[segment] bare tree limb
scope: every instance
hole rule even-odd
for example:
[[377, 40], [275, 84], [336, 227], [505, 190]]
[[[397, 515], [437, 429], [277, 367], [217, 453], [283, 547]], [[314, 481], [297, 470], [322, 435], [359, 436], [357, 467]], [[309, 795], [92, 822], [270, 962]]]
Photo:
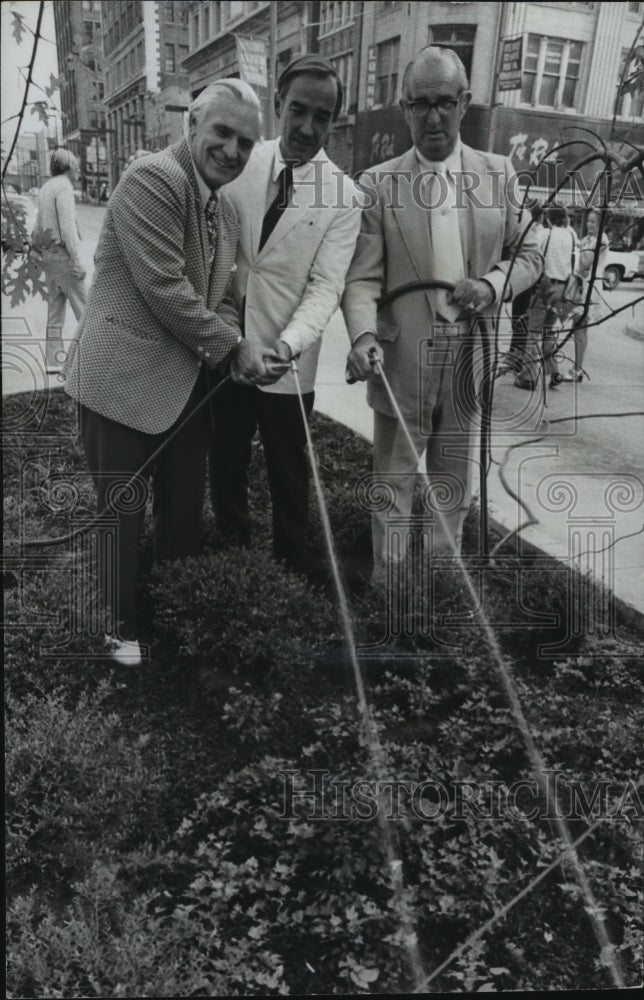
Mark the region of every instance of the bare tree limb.
[[8, 155], [2, 169], [2, 179], [3, 181], [8, 170], [10, 162], [16, 146], [28, 102], [29, 87], [33, 80], [32, 76], [37, 54], [38, 42], [41, 36], [40, 33], [41, 25], [44, 13], [44, 0], [40, 0], [36, 27], [34, 33], [34, 40], [31, 57], [28, 69], [27, 79], [21, 108], [18, 117], [18, 123]]

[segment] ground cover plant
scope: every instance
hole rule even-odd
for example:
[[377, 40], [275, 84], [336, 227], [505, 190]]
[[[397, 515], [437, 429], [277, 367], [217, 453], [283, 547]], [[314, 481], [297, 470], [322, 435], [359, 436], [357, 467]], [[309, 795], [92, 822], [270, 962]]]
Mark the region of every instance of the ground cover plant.
[[[392, 603], [364, 582], [369, 518], [353, 487], [370, 468], [369, 445], [333, 422], [316, 414], [313, 432], [339, 556], [349, 585], [353, 620], [370, 711], [383, 755], [377, 767], [360, 716], [333, 590], [287, 572], [270, 559], [267, 487], [259, 448], [252, 469], [254, 541], [247, 551], [222, 547], [208, 515], [201, 557], [153, 571], [148, 538], [142, 543], [149, 568], [141, 596], [150, 663], [130, 672], [101, 659], [100, 628], [92, 635], [91, 549], [23, 550], [19, 539], [64, 534], [73, 519], [93, 512], [94, 495], [75, 436], [75, 412], [63, 392], [4, 400], [8, 986], [11, 997], [91, 997], [405, 993], [414, 987], [408, 961], [412, 935], [426, 977], [542, 872], [544, 878], [428, 983], [426, 991], [558, 990], [608, 987], [612, 957], [619, 962], [627, 986], [641, 978], [642, 667], [640, 634], [616, 617], [613, 630], [569, 636], [578, 603], [602, 598], [569, 570], [540, 560], [501, 560], [480, 589], [480, 600], [493, 622], [529, 723], [574, 838], [589, 834], [577, 848], [612, 945], [601, 952], [569, 858], [560, 862], [550, 798], [544, 796], [458, 572], [450, 566], [420, 585], [416, 566], [404, 597]], [[400, 886], [396, 892], [383, 850], [383, 815], [396, 847]], [[477, 551], [476, 514], [467, 524], [466, 551]], [[321, 544], [319, 524], [314, 522], [311, 542]]]

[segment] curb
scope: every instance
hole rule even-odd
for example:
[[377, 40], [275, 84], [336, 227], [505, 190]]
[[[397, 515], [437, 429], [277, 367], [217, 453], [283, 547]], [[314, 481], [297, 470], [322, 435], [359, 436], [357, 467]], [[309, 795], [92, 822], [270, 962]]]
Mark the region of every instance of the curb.
[[[644, 612], [635, 606], [620, 598], [612, 591], [610, 591], [615, 610], [619, 612], [625, 623], [644, 635]], [[553, 561], [557, 561], [555, 556], [551, 555], [534, 543], [521, 538], [521, 544], [524, 551], [536, 556], [540, 556]], [[489, 526], [502, 535], [507, 533], [508, 528], [497, 519], [491, 516], [487, 519]], [[516, 535], [511, 544], [518, 556], [517, 548], [514, 543]]]

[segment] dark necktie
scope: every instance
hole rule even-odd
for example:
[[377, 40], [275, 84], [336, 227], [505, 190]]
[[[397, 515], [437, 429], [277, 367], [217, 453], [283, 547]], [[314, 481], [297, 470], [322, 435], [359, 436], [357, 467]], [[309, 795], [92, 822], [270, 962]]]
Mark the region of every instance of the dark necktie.
[[259, 245], [260, 251], [276, 225], [284, 210], [287, 208], [293, 184], [293, 169], [290, 164], [286, 164], [278, 176], [278, 192], [265, 214], [262, 229]]
[[205, 206], [205, 214], [208, 237], [210, 248], [210, 255], [213, 256], [215, 251], [216, 231], [216, 222], [217, 204], [218, 200], [216, 194], [211, 194]]

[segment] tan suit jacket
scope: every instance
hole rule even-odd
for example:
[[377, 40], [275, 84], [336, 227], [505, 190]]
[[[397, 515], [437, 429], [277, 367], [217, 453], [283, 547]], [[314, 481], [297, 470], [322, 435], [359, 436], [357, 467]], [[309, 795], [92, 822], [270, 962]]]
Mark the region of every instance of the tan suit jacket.
[[[421, 168], [413, 147], [400, 157], [377, 166], [362, 175], [360, 183], [367, 206], [363, 211], [361, 231], [352, 263], [348, 273], [342, 307], [352, 343], [364, 330], [376, 330], [384, 352], [384, 368], [405, 418], [422, 417], [423, 407], [430, 413], [432, 401], [423, 394], [430, 389], [431, 379], [422, 380], [420, 368], [423, 363], [423, 345], [430, 337], [435, 318], [428, 293], [420, 290], [403, 295], [378, 312], [378, 297], [414, 280], [431, 279], [431, 249], [428, 210], [418, 203]], [[480, 279], [497, 267], [510, 276], [508, 292], [515, 295], [536, 282], [543, 264], [532, 230], [523, 236], [529, 220], [526, 212], [521, 220], [515, 203], [519, 197], [509, 159], [462, 145], [463, 172], [469, 179], [463, 185], [464, 211], [460, 212], [461, 240], [467, 276]], [[374, 409], [389, 416], [395, 415], [378, 374], [368, 380], [368, 401]], [[496, 303], [486, 313], [491, 317], [499, 307]]]

